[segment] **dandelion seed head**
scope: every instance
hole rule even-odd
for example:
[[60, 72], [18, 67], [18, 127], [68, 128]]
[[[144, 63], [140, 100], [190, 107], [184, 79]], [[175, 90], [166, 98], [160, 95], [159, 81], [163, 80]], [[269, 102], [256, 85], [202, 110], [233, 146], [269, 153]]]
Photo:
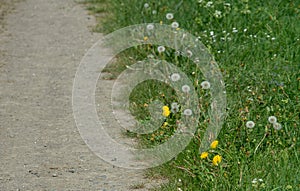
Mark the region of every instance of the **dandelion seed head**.
[[282, 125], [280, 123], [276, 122], [274, 124], [273, 122], [273, 127], [275, 130], [279, 130], [282, 129]]
[[174, 15], [171, 13], [167, 13], [166, 16], [167, 19], [170, 20], [174, 18]]
[[153, 15], [157, 14], [157, 12], [158, 11], [154, 10], [152, 12]]
[[193, 55], [192, 51], [188, 50], [186, 52], [188, 57], [191, 57]]
[[171, 76], [171, 80], [174, 82], [180, 80], [180, 75], [177, 73], [173, 73]]
[[165, 51], [165, 47], [163, 46], [159, 46], [157, 49], [159, 53], [161, 53]]
[[147, 30], [153, 30], [154, 29], [154, 25], [152, 24], [148, 24], [147, 26]]
[[188, 85], [184, 85], [182, 86], [182, 90], [184, 93], [188, 93], [190, 91], [190, 87]]
[[179, 23], [177, 22], [172, 22], [171, 27], [175, 29], [177, 29], [179, 27]]
[[187, 116], [191, 116], [193, 112], [192, 111], [191, 109], [185, 109], [183, 113], [183, 114]]
[[277, 118], [274, 116], [269, 116], [268, 119], [269, 122], [273, 124], [277, 122]]
[[253, 121], [247, 121], [246, 123], [246, 127], [249, 128], [254, 128], [255, 124]]
[[204, 89], [210, 89], [211, 86], [209, 82], [207, 81], [202, 81], [204, 82], [200, 82], [202, 83], [200, 84], [203, 90]]
[[147, 3], [145, 3], [144, 6], [144, 8], [149, 8], [149, 4]]

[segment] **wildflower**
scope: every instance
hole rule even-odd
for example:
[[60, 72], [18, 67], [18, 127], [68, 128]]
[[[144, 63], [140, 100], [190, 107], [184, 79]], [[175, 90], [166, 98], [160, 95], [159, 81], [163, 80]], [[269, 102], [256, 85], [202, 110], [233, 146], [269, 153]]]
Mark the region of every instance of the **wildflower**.
[[210, 7], [214, 4], [213, 3], [212, 1], [208, 1], [205, 7]]
[[273, 122], [273, 128], [276, 130], [280, 130], [282, 127], [283, 126], [279, 123], [275, 122], [274, 124]]
[[256, 184], [257, 182], [257, 178], [255, 178], [252, 180], [252, 184]]
[[158, 50], [159, 53], [161, 53], [165, 51], [165, 47], [163, 46], [159, 46], [157, 50]]
[[255, 124], [253, 121], [247, 121], [246, 123], [246, 127], [249, 128], [254, 128]]
[[147, 3], [145, 3], [144, 6], [144, 8], [149, 8], [149, 4]]
[[154, 25], [152, 24], [148, 24], [147, 26], [147, 30], [153, 30], [154, 29]]
[[180, 80], [180, 75], [177, 73], [173, 73], [171, 76], [171, 80], [175, 82], [176, 81]]
[[157, 12], [158, 11], [154, 10], [152, 12], [153, 15], [157, 14]]
[[146, 35], [144, 38], [144, 41], [147, 41], [148, 39], [148, 37]]
[[162, 115], [166, 117], [168, 117], [170, 115], [170, 111], [168, 106], [164, 106], [162, 107], [163, 113]]
[[214, 15], [216, 18], [220, 18], [222, 16], [222, 12], [217, 10], [216, 10], [214, 14]]
[[237, 33], [239, 31], [235, 28], [233, 28], [232, 32], [235, 33]]
[[277, 38], [273, 37], [270, 39], [274, 41], [274, 40]]
[[167, 19], [170, 20], [174, 18], [174, 15], [171, 13], [167, 13], [166, 16]]
[[218, 146], [218, 140], [216, 140], [212, 142], [210, 146], [213, 150], [214, 149]]
[[179, 27], [179, 23], [177, 22], [173, 22], [171, 25], [172, 28], [177, 29]]
[[213, 165], [218, 166], [218, 164], [222, 161], [222, 157], [219, 155], [217, 155], [213, 157], [213, 162], [212, 160]]
[[183, 113], [184, 115], [189, 116], [193, 114], [191, 113], [193, 113], [191, 109], [185, 109]]
[[268, 121], [273, 124], [277, 122], [277, 118], [274, 116], [270, 116], [269, 118], [268, 116]]
[[210, 87], [210, 83], [208, 81], [204, 81], [200, 84], [203, 89], [209, 89]]
[[168, 122], [164, 122], [162, 126], [162, 127], [166, 127], [168, 124]]
[[208, 156], [208, 152], [203, 152], [202, 154], [201, 152], [200, 158], [203, 159], [207, 158]]
[[190, 91], [190, 87], [188, 85], [184, 85], [182, 86], [182, 90], [184, 93], [188, 93]]
[[164, 24], [163, 23], [163, 21], [160, 21], [160, 25]]

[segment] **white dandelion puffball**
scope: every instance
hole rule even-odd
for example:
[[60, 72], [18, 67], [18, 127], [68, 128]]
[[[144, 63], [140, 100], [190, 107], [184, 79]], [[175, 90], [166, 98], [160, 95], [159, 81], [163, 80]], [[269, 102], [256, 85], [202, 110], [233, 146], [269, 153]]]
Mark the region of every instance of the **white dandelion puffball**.
[[273, 124], [277, 122], [277, 118], [274, 116], [270, 116], [269, 118], [268, 116], [268, 121]]
[[173, 22], [171, 25], [172, 28], [177, 29], [179, 27], [179, 23], [177, 22]]
[[170, 20], [174, 18], [174, 15], [171, 13], [167, 13], [166, 16], [167, 19]]
[[193, 112], [192, 111], [191, 109], [185, 109], [183, 113], [183, 114], [187, 116], [191, 116]]
[[188, 50], [186, 52], [188, 57], [191, 57], [193, 55], [192, 51]]
[[275, 122], [274, 124], [273, 122], [273, 128], [276, 130], [280, 130], [282, 127], [283, 126], [279, 123]]
[[190, 87], [187, 85], [183, 85], [182, 87], [182, 91], [186, 93], [188, 93], [190, 91]]
[[171, 112], [173, 113], [177, 113], [179, 111], [179, 107], [178, 103], [175, 102], [171, 104]]
[[173, 73], [171, 76], [171, 80], [174, 82], [180, 80], [180, 75], [177, 73]]
[[254, 128], [255, 124], [253, 121], [247, 121], [246, 123], [246, 127], [249, 128]]
[[144, 8], [149, 8], [149, 4], [147, 3], [145, 3], [144, 6]]
[[154, 25], [152, 24], [148, 24], [147, 26], [147, 30], [153, 30], [154, 29]]
[[211, 86], [209, 82], [207, 81], [202, 81], [204, 82], [200, 82], [202, 83], [200, 84], [203, 90], [204, 89], [210, 89]]
[[165, 47], [163, 46], [159, 46], [157, 50], [158, 50], [159, 53], [161, 53], [165, 51]]

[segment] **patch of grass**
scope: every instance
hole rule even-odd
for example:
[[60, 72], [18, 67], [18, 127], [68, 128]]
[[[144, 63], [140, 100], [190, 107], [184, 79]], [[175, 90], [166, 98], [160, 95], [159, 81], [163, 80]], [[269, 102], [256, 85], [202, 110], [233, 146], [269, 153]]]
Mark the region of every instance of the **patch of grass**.
[[[204, 80], [203, 75], [184, 57], [177, 57], [175, 50], [168, 49], [162, 54], [157, 53], [157, 45], [148, 45], [131, 48], [119, 55], [117, 61], [105, 69], [116, 76], [128, 66], [151, 55], [155, 58], [172, 62], [184, 72], [193, 83], [200, 98], [201, 117], [194, 137], [188, 146], [176, 158], [157, 168], [151, 169], [152, 173], [167, 177], [170, 181], [157, 190], [286, 190], [300, 190], [299, 160], [300, 94], [300, 2], [291, 0], [267, 1], [241, 0], [225, 0], [209, 1], [205, 0], [177, 1], [166, 1], [111, 0], [109, 4], [107, 11], [111, 12], [102, 24], [102, 32], [108, 33], [126, 26], [141, 23], [159, 23], [170, 24], [174, 21], [178, 22], [182, 28], [197, 36], [215, 58], [221, 70], [226, 84], [227, 100], [227, 115], [225, 123], [218, 137], [219, 144], [216, 149], [209, 149], [207, 158], [200, 159], [199, 146], [209, 121], [208, 111], [210, 102], [209, 90], [203, 90], [199, 84]], [[138, 86], [131, 94], [132, 113], [140, 120], [147, 120], [148, 114], [146, 105], [157, 98], [169, 107], [178, 99], [172, 89], [153, 81], [149, 81]], [[139, 136], [143, 145], [154, 146], [167, 140], [177, 128], [176, 121], [180, 116], [172, 114], [166, 118], [167, 125], [162, 124], [157, 131], [147, 135]], [[268, 122], [268, 116], [275, 116], [282, 127], [279, 131], [274, 129], [272, 124]], [[213, 157], [218, 154], [223, 158], [218, 166], [212, 164]], [[252, 120], [255, 124], [255, 128], [246, 128], [246, 122]], [[173, 13], [175, 17], [169, 21], [166, 17], [166, 13]], [[93, 7], [103, 1], [90, 1]]]

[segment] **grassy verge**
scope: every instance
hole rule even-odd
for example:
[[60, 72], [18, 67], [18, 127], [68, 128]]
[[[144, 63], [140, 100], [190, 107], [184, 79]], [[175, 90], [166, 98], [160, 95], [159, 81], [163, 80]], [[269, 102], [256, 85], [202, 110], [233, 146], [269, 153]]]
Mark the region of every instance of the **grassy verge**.
[[[228, 104], [226, 121], [218, 137], [219, 145], [215, 148], [209, 149], [207, 158], [199, 153], [198, 149], [209, 119], [208, 112], [211, 97], [198, 84], [204, 79], [202, 75], [197, 73], [197, 69], [188, 64], [189, 60], [182, 57], [177, 58], [174, 51], [167, 49], [162, 55], [157, 53], [157, 46], [141, 46], [129, 49], [122, 53], [116, 63], [105, 69], [116, 75], [128, 65], [144, 59], [149, 53], [156, 58], [170, 61], [179, 60], [177, 66], [181, 68], [195, 84], [196, 89], [201, 101], [201, 119], [195, 137], [184, 151], [173, 160], [159, 167], [152, 169], [150, 173], [158, 173], [171, 181], [157, 190], [300, 190], [299, 160], [300, 146], [299, 142], [300, 88], [300, 2], [289, 0], [277, 0], [263, 1], [245, 0], [209, 1], [205, 0], [177, 1], [168, 1], [112, 0], [108, 2], [99, 0], [89, 0], [89, 9], [96, 13], [104, 11], [111, 12], [101, 24], [101, 32], [108, 33], [126, 26], [141, 23], [163, 23], [170, 24], [174, 21], [178, 22], [182, 28], [197, 36], [207, 47], [218, 63], [223, 75], [226, 86]], [[147, 120], [147, 105], [156, 98], [168, 106], [177, 99], [172, 89], [152, 81], [138, 85], [131, 95], [132, 111], [140, 121]], [[166, 122], [156, 131], [149, 135], [139, 136], [142, 144], [151, 147], [166, 141], [176, 130], [176, 120], [179, 116], [172, 113], [166, 118]], [[281, 129], [277, 131], [267, 119], [271, 116], [276, 116], [277, 120], [281, 125]], [[215, 166], [212, 161], [215, 155], [220, 155], [223, 159]], [[247, 128], [246, 123], [252, 120], [255, 124], [254, 128]], [[169, 20], [165, 17], [167, 13], [172, 13], [175, 17]]]

